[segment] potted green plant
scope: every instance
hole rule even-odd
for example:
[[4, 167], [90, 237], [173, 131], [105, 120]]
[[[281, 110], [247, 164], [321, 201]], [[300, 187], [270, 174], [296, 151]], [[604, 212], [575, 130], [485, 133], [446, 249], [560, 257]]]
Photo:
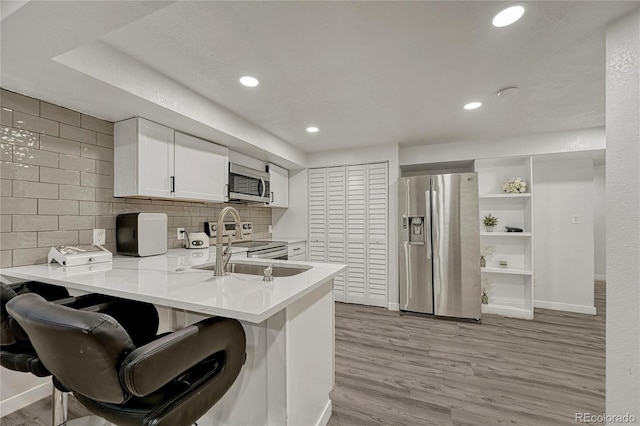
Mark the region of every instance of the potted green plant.
[[484, 227], [487, 232], [493, 232], [494, 227], [498, 224], [498, 218], [494, 216], [493, 216], [489, 213], [488, 215], [484, 217], [483, 222]]
[[489, 300], [488, 296], [488, 292], [490, 285], [490, 281], [486, 278], [482, 278], [481, 281], [481, 303], [484, 304], [488, 304]]

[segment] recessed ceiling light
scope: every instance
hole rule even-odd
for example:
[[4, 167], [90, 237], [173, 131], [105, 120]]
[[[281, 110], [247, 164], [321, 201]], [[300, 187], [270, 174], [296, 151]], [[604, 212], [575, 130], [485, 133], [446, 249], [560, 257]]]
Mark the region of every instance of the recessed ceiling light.
[[311, 126], [306, 128], [306, 131], [310, 133], [315, 133], [319, 131], [319, 128], [314, 126]]
[[498, 27], [504, 27], [512, 24], [519, 20], [523, 15], [525, 11], [525, 7], [520, 4], [516, 5], [513, 5], [504, 9], [495, 15], [492, 21], [493, 26]]
[[242, 85], [249, 87], [253, 87], [258, 86], [259, 82], [255, 77], [249, 76], [244, 76], [239, 79], [239, 80]]
[[464, 109], [467, 110], [471, 110], [479, 108], [482, 104], [481, 102], [472, 102], [465, 105], [464, 104]]

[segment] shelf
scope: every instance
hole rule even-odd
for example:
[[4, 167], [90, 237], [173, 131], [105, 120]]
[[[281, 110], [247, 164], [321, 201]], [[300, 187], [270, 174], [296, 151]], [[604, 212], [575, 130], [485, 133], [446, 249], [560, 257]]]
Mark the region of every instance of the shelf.
[[510, 268], [482, 267], [480, 272], [486, 273], [505, 274], [520, 275], [531, 276], [533, 272], [529, 271], [520, 269]]
[[508, 194], [500, 193], [498, 194], [480, 194], [479, 197], [481, 199], [516, 199], [531, 198], [531, 193], [526, 193]]
[[530, 237], [532, 236], [531, 232], [483, 232], [479, 232], [481, 236], [503, 237]]
[[527, 308], [523, 305], [517, 305], [494, 303], [487, 304], [482, 304], [482, 313], [492, 314], [496, 314], [510, 317], [526, 319], [533, 319], [533, 310]]

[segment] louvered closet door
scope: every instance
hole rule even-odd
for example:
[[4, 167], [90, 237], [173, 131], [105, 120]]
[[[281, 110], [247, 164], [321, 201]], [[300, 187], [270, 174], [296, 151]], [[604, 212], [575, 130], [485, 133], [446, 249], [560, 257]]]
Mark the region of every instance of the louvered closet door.
[[350, 303], [366, 304], [366, 261], [367, 257], [365, 240], [367, 235], [366, 228], [366, 165], [358, 165], [354, 166], [347, 166], [347, 261], [348, 265], [345, 300]]
[[327, 262], [326, 240], [327, 218], [326, 212], [327, 208], [326, 169], [309, 169], [309, 257], [309, 261], [314, 262]]
[[367, 304], [384, 307], [388, 307], [388, 282], [387, 273], [388, 253], [387, 249], [388, 243], [388, 188], [387, 163], [368, 164], [367, 176], [368, 184], [368, 265], [367, 269], [368, 275]]
[[[327, 221], [328, 263], [346, 263], [345, 252], [346, 239], [345, 214], [346, 197], [345, 190], [345, 180], [346, 168], [343, 166], [339, 167], [332, 167], [327, 169]], [[344, 274], [334, 277], [334, 295], [336, 301], [345, 302]]]

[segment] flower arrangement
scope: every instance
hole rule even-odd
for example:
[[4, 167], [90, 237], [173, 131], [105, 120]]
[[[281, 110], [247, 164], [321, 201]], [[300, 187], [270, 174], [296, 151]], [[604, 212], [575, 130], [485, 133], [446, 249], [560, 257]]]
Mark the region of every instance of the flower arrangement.
[[490, 212], [488, 215], [484, 217], [483, 222], [484, 226], [488, 227], [492, 227], [497, 225], [498, 223], [498, 218], [494, 216], [490, 215], [492, 214]]
[[522, 193], [526, 192], [527, 186], [526, 182], [521, 177], [516, 177], [507, 180], [502, 187], [502, 191], [507, 194]]

